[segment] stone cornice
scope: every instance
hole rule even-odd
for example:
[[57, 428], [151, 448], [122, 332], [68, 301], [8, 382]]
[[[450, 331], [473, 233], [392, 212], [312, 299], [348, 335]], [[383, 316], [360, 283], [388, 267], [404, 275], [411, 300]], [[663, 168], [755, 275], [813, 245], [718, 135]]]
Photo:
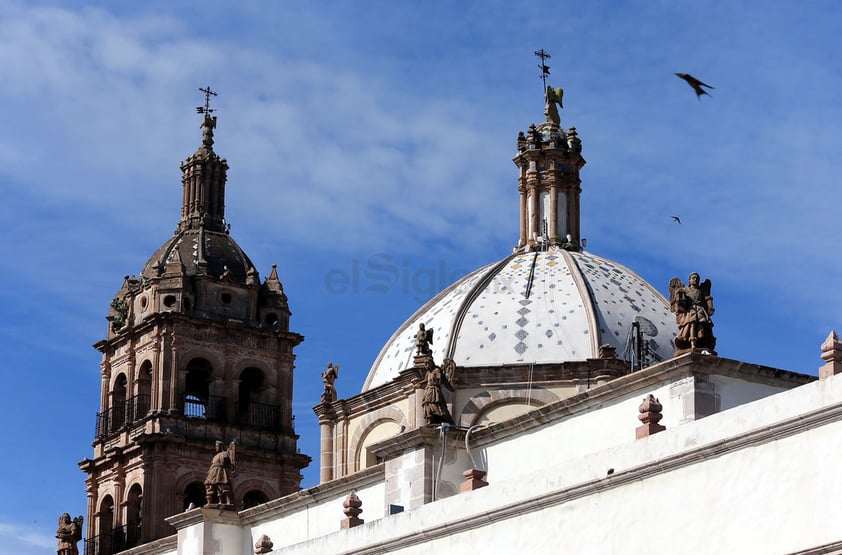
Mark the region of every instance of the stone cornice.
[[120, 552], [121, 555], [157, 555], [161, 553], [173, 552], [177, 549], [178, 543], [178, 536], [176, 534], [163, 538], [132, 548]]
[[384, 481], [385, 464], [379, 464], [350, 475], [314, 486], [242, 511], [239, 513], [242, 525], [253, 525], [269, 519], [276, 519], [333, 497], [347, 495], [350, 491], [370, 486]]
[[431, 446], [440, 439], [440, 427], [436, 426], [422, 426], [422, 427], [401, 433], [394, 436], [367, 446], [367, 450], [378, 457], [385, 459], [393, 458], [408, 450], [416, 449], [423, 446]]
[[476, 431], [471, 436], [476, 446], [482, 446], [560, 419], [588, 411], [594, 407], [633, 393], [655, 388], [680, 377], [693, 375], [722, 376], [781, 387], [794, 387], [815, 381], [816, 377], [735, 360], [694, 353], [688, 353], [681, 356], [598, 385], [584, 392], [536, 409], [522, 415]]

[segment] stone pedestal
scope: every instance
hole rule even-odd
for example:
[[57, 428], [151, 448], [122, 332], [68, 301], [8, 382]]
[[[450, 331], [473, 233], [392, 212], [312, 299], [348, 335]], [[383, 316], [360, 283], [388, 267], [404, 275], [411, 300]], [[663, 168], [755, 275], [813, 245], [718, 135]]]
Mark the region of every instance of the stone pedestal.
[[214, 508], [204, 507], [198, 510], [189, 511], [175, 515], [165, 520], [177, 529], [179, 551], [179, 555], [203, 555], [209, 553], [241, 553], [246, 532], [241, 523], [237, 511]]

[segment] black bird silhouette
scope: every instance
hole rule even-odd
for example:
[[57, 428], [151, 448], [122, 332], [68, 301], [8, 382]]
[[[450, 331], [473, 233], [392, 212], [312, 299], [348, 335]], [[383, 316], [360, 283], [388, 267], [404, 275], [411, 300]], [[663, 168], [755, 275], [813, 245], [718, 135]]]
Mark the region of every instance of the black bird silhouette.
[[679, 217], [677, 216], [672, 216], [672, 219], [678, 223], [681, 224], [681, 221]]
[[700, 99], [701, 95], [711, 95], [701, 87], [713, 89], [716, 87], [711, 86], [688, 74], [684, 73], [675, 73], [675, 75], [679, 77], [688, 83], [694, 90], [698, 98]]

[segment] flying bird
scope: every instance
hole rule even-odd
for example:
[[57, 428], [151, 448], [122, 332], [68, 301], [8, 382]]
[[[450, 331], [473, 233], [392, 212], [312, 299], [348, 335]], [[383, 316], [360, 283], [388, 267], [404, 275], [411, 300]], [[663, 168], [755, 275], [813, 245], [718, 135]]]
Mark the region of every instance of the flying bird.
[[680, 224], [681, 224], [681, 221], [679, 217], [677, 216], [672, 216], [672, 219], [676, 222]]
[[688, 74], [684, 73], [675, 73], [675, 75], [679, 77], [688, 83], [694, 90], [698, 98], [700, 99], [701, 95], [708, 95], [710, 94], [701, 87], [713, 89], [715, 88]]

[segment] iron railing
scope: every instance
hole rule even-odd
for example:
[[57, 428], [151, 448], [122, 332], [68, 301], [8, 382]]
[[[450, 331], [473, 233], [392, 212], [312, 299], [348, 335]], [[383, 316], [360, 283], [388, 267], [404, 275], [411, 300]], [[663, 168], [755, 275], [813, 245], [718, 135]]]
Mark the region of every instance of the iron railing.
[[239, 424], [264, 429], [278, 429], [280, 422], [280, 415], [278, 407], [273, 405], [257, 403], [252, 403], [244, 404], [236, 403], [235, 408]]
[[103, 534], [86, 539], [84, 551], [85, 555], [111, 555], [124, 551], [141, 544], [140, 535], [141, 530], [139, 524], [129, 524], [114, 529], [108, 534]]
[[114, 433], [118, 431], [125, 426], [133, 423], [143, 418], [148, 414], [150, 407], [150, 395], [146, 394], [139, 394], [127, 400], [114, 402], [113, 406], [102, 412], [96, 414], [96, 437], [101, 438]]
[[204, 419], [210, 421], [222, 422], [226, 420], [226, 408], [225, 404], [226, 400], [224, 397], [210, 396], [205, 400], [199, 398], [192, 394], [184, 395], [184, 415], [189, 418], [193, 418]]

